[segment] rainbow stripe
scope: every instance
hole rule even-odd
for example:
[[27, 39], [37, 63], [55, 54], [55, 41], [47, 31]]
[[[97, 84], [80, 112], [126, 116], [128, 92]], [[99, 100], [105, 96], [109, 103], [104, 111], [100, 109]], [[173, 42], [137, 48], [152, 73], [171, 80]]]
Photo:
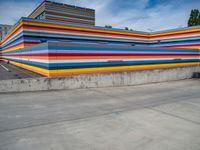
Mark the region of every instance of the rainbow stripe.
[[22, 67], [47, 76], [55, 76], [92, 73], [120, 71], [139, 70], [154, 69], [169, 68], [193, 66], [199, 66], [200, 32], [200, 27], [185, 28], [181, 29], [150, 33], [134, 31], [128, 31], [116, 29], [107, 29], [102, 27], [83, 25], [60, 23], [54, 21], [33, 19], [27, 18], [22, 18], [5, 38], [1, 43], [1, 51], [3, 60], [8, 60], [15, 65]]
[[95, 25], [95, 10], [91, 9], [74, 6], [60, 3], [44, 0], [29, 16], [29, 18], [38, 19], [52, 20], [54, 21], [68, 23], [70, 22], [73, 23], [87, 25]]
[[79, 44], [67, 43], [50, 42], [41, 44], [20, 50], [16, 50], [11, 52], [4, 52], [3, 58], [7, 60], [14, 64], [47, 76], [53, 76], [68, 75], [86, 73], [108, 72], [117, 71], [121, 71], [136, 70], [166, 68], [185, 66], [197, 66], [199, 62], [198, 53], [199, 51], [195, 49], [180, 49], [158, 48], [143, 47], [123, 46], [114, 46], [91, 44]]

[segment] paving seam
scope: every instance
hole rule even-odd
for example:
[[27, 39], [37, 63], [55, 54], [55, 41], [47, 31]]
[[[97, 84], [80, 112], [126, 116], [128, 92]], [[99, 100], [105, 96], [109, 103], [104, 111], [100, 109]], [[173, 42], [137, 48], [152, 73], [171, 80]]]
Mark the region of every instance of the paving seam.
[[177, 115], [163, 111], [159, 110], [155, 108], [148, 108], [157, 112], [159, 112], [168, 116], [169, 116], [183, 120], [197, 125], [200, 125], [200, 122], [191, 120]]
[[[150, 106], [146, 106], [146, 107], [140, 104], [135, 104], [135, 106], [143, 106], [144, 110], [145, 108], [148, 109], [153, 110], [164, 114], [167, 115], [178, 118], [184, 120], [188, 122], [188, 121], [198, 125], [200, 125], [200, 122], [191, 120], [186, 118], [182, 117], [169, 113], [167, 113], [167, 112], [156, 109], [156, 107], [163, 105], [174, 103], [184, 102], [187, 103], [188, 97], [182, 97], [184, 98], [180, 100], [170, 101], [170, 102], [158, 105]], [[116, 96], [112, 96], [108, 94], [106, 94], [101, 91], [96, 90], [94, 90], [99, 92], [106, 95], [107, 96], [111, 96], [109, 97], [114, 98], [121, 99], [127, 102], [131, 102], [129, 101], [128, 101], [120, 97]], [[176, 100], [176, 97], [172, 98], [174, 99], [175, 98]], [[195, 98], [197, 98], [196, 95]], [[189, 101], [188, 103], [190, 103]]]
[[[100, 114], [95, 116], [81, 117], [83, 118], [78, 117], [80, 118], [70, 119], [66, 119], [65, 121], [65, 119], [58, 121], [53, 122], [49, 122], [33, 125], [27, 126], [16, 128], [1, 130], [0, 129], [0, 134], [5, 132], [9, 132], [11, 131], [24, 129], [37, 127], [42, 126], [57, 124], [63, 123], [64, 122], [68, 122], [81, 120], [85, 120], [94, 118], [98, 118], [104, 116], [110, 115], [113, 114], [122, 113], [128, 111], [133, 111], [132, 108], [130, 108], [124, 107], [128, 109], [125, 110], [115, 111], [108, 113]], [[134, 110], [137, 110], [141, 109], [141, 108], [137, 109]], [[142, 109], [146, 109], [147, 108], [142, 108]]]
[[[188, 120], [184, 118], [171, 114], [155, 109], [155, 107], [163, 105], [164, 105], [167, 103], [159, 105], [151, 106], [145, 106], [138, 104], [133, 105], [135, 106], [139, 106], [139, 108], [127, 107], [123, 107], [128, 109], [125, 110], [115, 111], [108, 113], [101, 114], [94, 116], [88, 116], [83, 118], [67, 119], [65, 121], [65, 119], [58, 121], [53, 122], [49, 122], [33, 125], [27, 126], [16, 128], [8, 129], [0, 131], [0, 133], [13, 131], [16, 130], [24, 129], [28, 128], [32, 128], [42, 126], [50, 125], [55, 124], [59, 124], [65, 122], [75, 121], [79, 120], [83, 120], [95, 118], [99, 118], [100, 117], [109, 115], [118, 113], [122, 113], [130, 111], [136, 111], [142, 109], [147, 109], [159, 112], [169, 116], [171, 116], [187, 121], [192, 122], [196, 124], [200, 125], [200, 123], [199, 122], [191, 121], [193, 120]], [[181, 100], [169, 102], [170, 103], [177, 103], [182, 101], [186, 101], [188, 99], [183, 99]], [[123, 108], [122, 106], [121, 108]]]

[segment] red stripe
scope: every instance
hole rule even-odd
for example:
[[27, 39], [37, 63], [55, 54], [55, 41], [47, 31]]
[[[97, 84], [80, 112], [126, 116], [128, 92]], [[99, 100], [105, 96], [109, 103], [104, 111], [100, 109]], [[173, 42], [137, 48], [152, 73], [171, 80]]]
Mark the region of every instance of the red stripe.
[[26, 44], [24, 45], [28, 44], [32, 44], [30, 45], [35, 44], [40, 44], [40, 42], [20, 42], [20, 43], [13, 45], [4, 49], [2, 49], [2, 51], [13, 48], [22, 44]]
[[58, 56], [58, 57], [61, 56], [198, 56], [198, 54], [141, 54], [143, 53], [139, 54], [125, 54], [127, 53], [121, 54], [99, 54], [95, 53], [97, 54], [85, 53], [67, 53], [69, 54], [63, 53], [41, 53], [37, 54], [20, 54], [6, 55], [3, 56], [46, 56], [48, 55], [49, 57]]

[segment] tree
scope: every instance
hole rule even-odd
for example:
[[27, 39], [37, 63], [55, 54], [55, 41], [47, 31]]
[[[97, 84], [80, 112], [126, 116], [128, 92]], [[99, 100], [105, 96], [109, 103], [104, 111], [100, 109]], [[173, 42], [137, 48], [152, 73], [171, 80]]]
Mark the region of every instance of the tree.
[[130, 29], [127, 27], [125, 27], [124, 30], [131, 31], [132, 31], [134, 30], [130, 28]]
[[198, 19], [198, 25], [200, 25], [200, 14], [199, 12]]
[[105, 25], [105, 28], [112, 28], [112, 26], [110, 25]]
[[125, 30], [129, 30], [129, 28], [127, 27], [125, 27]]
[[195, 26], [200, 25], [200, 13], [198, 9], [192, 9], [191, 12], [190, 17], [188, 21], [188, 27], [193, 26]]

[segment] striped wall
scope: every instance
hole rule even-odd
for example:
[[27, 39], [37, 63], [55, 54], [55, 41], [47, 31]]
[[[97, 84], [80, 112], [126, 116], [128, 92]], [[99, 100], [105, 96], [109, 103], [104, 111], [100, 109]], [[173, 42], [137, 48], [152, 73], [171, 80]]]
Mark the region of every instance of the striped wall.
[[1, 52], [4, 60], [8, 60], [15, 65], [25, 68], [46, 76], [57, 76], [77, 74], [82, 74], [102, 72], [108, 72], [151, 69], [170, 68], [193, 66], [199, 66], [200, 33], [200, 27], [185, 28], [181, 29], [150, 33], [134, 31], [128, 31], [117, 29], [109, 29], [95, 26], [81, 25], [45, 20], [41, 20], [28, 18], [22, 18], [14, 27], [12, 30], [1, 43]]
[[[75, 40], [94, 42], [107, 42], [117, 44], [134, 44], [137, 46], [146, 46], [163, 47], [186, 48], [200, 48], [200, 27], [196, 27], [190, 28], [180, 29], [169, 31], [154, 33], [149, 34], [149, 33], [133, 31], [127, 31], [116, 29], [108, 29], [100, 27], [92, 26], [79, 26], [74, 24], [58, 23], [54, 21], [38, 20], [36, 19], [22, 18], [20, 22], [16, 25], [12, 32], [2, 41], [3, 47], [12, 37], [17, 35], [20, 36], [19, 34], [23, 34], [23, 37], [28, 37], [21, 42], [26, 42], [27, 46], [31, 44], [31, 42], [37, 44], [41, 39], [50, 41]], [[31, 35], [33, 39], [30, 39]]]
[[198, 54], [198, 50], [194, 49], [188, 49], [156, 48], [144, 47], [122, 46], [112, 46], [96, 44], [77, 44], [67, 43], [50, 42], [23, 49], [4, 53], [4, 59], [10, 60], [10, 62], [16, 65], [33, 71], [42, 74], [46, 76], [58, 76], [80, 74], [94, 73], [105, 72], [127, 71], [138, 70], [153, 69], [170, 68], [192, 66], [198, 66], [199, 61]]
[[29, 16], [30, 18], [39, 19], [51, 20], [54, 21], [66, 23], [73, 23], [87, 25], [95, 25], [95, 10], [91, 9], [74, 6], [60, 3], [49, 1], [43, 1]]

